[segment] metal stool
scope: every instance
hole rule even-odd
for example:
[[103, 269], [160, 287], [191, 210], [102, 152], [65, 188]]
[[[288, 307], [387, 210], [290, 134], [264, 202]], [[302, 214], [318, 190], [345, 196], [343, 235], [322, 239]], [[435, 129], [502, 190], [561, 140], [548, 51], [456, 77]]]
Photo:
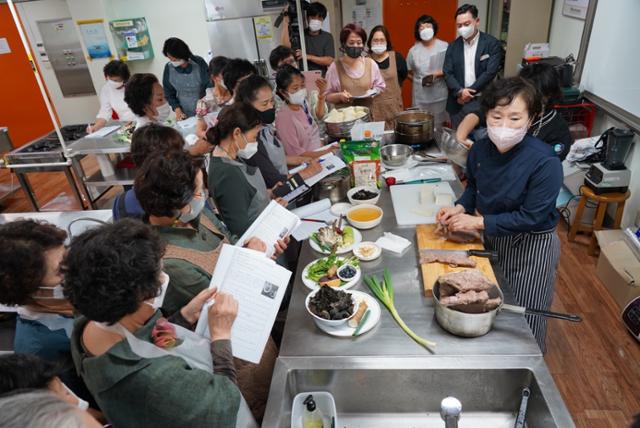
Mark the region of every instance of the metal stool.
[[[589, 246], [589, 255], [596, 255], [597, 242], [595, 236], [594, 231], [603, 229], [603, 224], [608, 205], [611, 203], [617, 204], [614, 221], [613, 229], [619, 229], [623, 215], [625, 203], [630, 196], [630, 192], [620, 193], [615, 193], [595, 194], [592, 189], [586, 186], [580, 187], [581, 198], [576, 213], [575, 218], [570, 230], [568, 240], [574, 243], [577, 232], [589, 232], [592, 234]], [[582, 218], [586, 204], [589, 199], [597, 202], [597, 210], [592, 224], [582, 224]]]

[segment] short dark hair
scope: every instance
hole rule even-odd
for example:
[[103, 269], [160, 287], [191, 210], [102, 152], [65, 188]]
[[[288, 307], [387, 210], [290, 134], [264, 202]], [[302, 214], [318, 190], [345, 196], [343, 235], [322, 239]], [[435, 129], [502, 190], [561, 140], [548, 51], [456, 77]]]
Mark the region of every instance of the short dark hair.
[[125, 92], [124, 99], [127, 104], [133, 113], [139, 116], [145, 116], [145, 107], [151, 104], [153, 96], [153, 85], [159, 82], [156, 76], [150, 73], [135, 73], [128, 81], [125, 86]]
[[223, 81], [228, 90], [232, 92], [239, 81], [246, 76], [253, 74], [258, 74], [257, 70], [253, 64], [245, 59], [236, 58], [229, 61], [223, 72]]
[[313, 17], [320, 16], [323, 20], [326, 18], [327, 14], [327, 10], [325, 6], [321, 3], [317, 2], [313, 2], [308, 5], [306, 11], [307, 17]]
[[538, 92], [533, 85], [521, 77], [517, 76], [494, 81], [488, 88], [483, 91], [481, 102], [485, 114], [490, 110], [498, 106], [505, 106], [511, 103], [516, 97], [521, 96], [526, 104], [530, 118], [536, 117], [541, 112], [541, 98]]
[[278, 71], [276, 75], [276, 85], [277, 91], [281, 98], [286, 99], [287, 89], [293, 80], [294, 76], [299, 76], [304, 79], [303, 73], [298, 69], [288, 64], [281, 67]]
[[256, 100], [259, 90], [266, 87], [272, 89], [271, 85], [268, 80], [263, 77], [259, 75], [252, 75], [242, 81], [239, 85], [235, 97], [235, 101], [243, 102], [249, 104], [253, 103]]
[[372, 40], [375, 33], [378, 32], [382, 32], [384, 35], [387, 42], [387, 50], [389, 51], [393, 50], [392, 44], [389, 32], [387, 28], [383, 25], [377, 25], [370, 31], [369, 36], [367, 43], [367, 48], [371, 49]]
[[67, 236], [66, 232], [49, 223], [27, 219], [10, 222], [0, 226], [0, 303], [8, 305], [23, 305], [32, 302], [32, 296], [42, 284], [47, 271], [45, 252], [64, 245]]
[[208, 66], [208, 71], [211, 76], [217, 76], [221, 74], [226, 66], [230, 62], [229, 58], [222, 56], [216, 56], [211, 59]]
[[209, 143], [213, 145], [218, 145], [224, 139], [229, 137], [237, 127], [244, 133], [262, 124], [259, 113], [251, 105], [241, 102], [237, 102], [225, 108], [218, 115], [216, 125], [208, 130], [206, 134], [206, 138]]
[[151, 227], [137, 220], [126, 218], [116, 222], [91, 229], [74, 238], [66, 258], [64, 290], [65, 295], [78, 312], [93, 321], [114, 324], [125, 316], [134, 313], [141, 303], [157, 296], [160, 288], [161, 261], [165, 247], [157, 232]]
[[563, 96], [561, 87], [559, 74], [551, 64], [538, 62], [534, 62], [523, 67], [520, 71], [519, 76], [530, 82], [539, 92], [541, 96], [548, 99], [547, 103], [552, 104], [561, 100]]
[[165, 40], [162, 51], [163, 55], [166, 56], [170, 55], [173, 57], [187, 61], [194, 56], [193, 55], [188, 46], [184, 41], [178, 38], [172, 37]]
[[473, 18], [477, 18], [478, 16], [478, 10], [476, 6], [474, 5], [468, 4], [464, 4], [458, 8], [455, 13], [454, 18], [454, 19], [458, 17], [457, 16], [470, 12]]
[[116, 60], [112, 60], [104, 66], [103, 71], [105, 77], [119, 77], [126, 83], [129, 79], [131, 75], [128, 66], [124, 61]]
[[31, 354], [9, 354], [0, 356], [0, 395], [10, 393], [18, 390], [35, 389], [47, 389], [54, 378], [60, 376], [62, 369], [60, 365]]
[[195, 188], [195, 181], [199, 168], [195, 165], [191, 156], [185, 152], [173, 152], [163, 156], [152, 156], [145, 161], [137, 172], [134, 185], [134, 191], [139, 202], [146, 214], [161, 217], [174, 217], [178, 215], [178, 211], [192, 201]]
[[269, 62], [271, 67], [275, 72], [279, 67], [279, 62], [293, 56], [293, 52], [291, 48], [281, 45], [272, 50], [269, 57]]
[[150, 123], [135, 130], [131, 138], [131, 145], [130, 149], [133, 160], [137, 166], [141, 166], [146, 158], [155, 154], [163, 154], [175, 150], [180, 151], [184, 149], [184, 140], [182, 136], [176, 129], [158, 124]]
[[349, 37], [353, 33], [360, 37], [364, 45], [367, 40], [367, 36], [366, 32], [359, 24], [355, 23], [350, 23], [345, 25], [341, 31], [339, 38], [341, 45], [345, 45]]
[[439, 26], [436, 20], [432, 16], [428, 15], [421, 15], [416, 21], [414, 28], [414, 36], [417, 41], [421, 41], [420, 32], [420, 26], [427, 23], [432, 25], [434, 33], [434, 37], [437, 35]]

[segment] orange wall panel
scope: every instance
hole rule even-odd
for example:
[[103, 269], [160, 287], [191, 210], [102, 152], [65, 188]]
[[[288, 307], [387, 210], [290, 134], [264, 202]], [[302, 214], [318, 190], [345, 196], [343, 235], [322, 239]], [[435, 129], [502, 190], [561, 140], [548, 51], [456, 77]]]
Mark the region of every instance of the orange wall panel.
[[18, 147], [53, 130], [53, 125], [49, 116], [35, 77], [30, 65], [8, 6], [0, 3], [0, 38], [6, 38], [11, 50], [9, 54], [0, 54], [0, 126], [8, 127], [10, 137], [14, 146]]
[[[414, 28], [417, 18], [424, 14], [433, 16], [439, 27], [437, 38], [450, 43], [456, 38], [456, 32], [454, 15], [458, 5], [457, 0], [383, 0], [383, 21], [389, 30], [394, 49], [400, 52], [406, 58], [409, 50], [415, 42], [414, 33]], [[403, 99], [405, 107], [411, 106], [412, 83], [407, 79], [403, 86]]]

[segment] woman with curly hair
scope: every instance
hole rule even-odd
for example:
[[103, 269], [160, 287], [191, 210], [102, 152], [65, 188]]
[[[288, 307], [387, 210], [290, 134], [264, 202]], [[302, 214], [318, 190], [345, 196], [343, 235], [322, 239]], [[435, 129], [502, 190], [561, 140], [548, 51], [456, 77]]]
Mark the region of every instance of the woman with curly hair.
[[165, 124], [172, 118], [176, 118], [170, 105], [165, 98], [165, 93], [163, 88], [156, 76], [150, 73], [137, 73], [132, 76], [125, 85], [124, 99], [131, 110], [136, 116], [136, 129], [150, 123]]
[[69, 338], [73, 327], [72, 308], [63, 295], [60, 283], [64, 280], [59, 266], [65, 254], [66, 232], [50, 224], [33, 220], [20, 220], [0, 226], [0, 301], [3, 305], [19, 305], [14, 344], [14, 352], [34, 354], [51, 361], [59, 361], [69, 355]]
[[[238, 309], [238, 303], [231, 295], [211, 289], [204, 290], [167, 320], [158, 309], [162, 302], [168, 279], [161, 269], [165, 246], [153, 228], [135, 220], [125, 219], [115, 223], [91, 229], [73, 240], [66, 259], [65, 293], [80, 315], [72, 339], [72, 352], [76, 367], [109, 421], [115, 426], [146, 427], [208, 426], [227, 427], [251, 427], [256, 426], [236, 384], [236, 372], [230, 343], [231, 331]], [[208, 311], [210, 341], [192, 332], [204, 304], [213, 297], [215, 302]]]

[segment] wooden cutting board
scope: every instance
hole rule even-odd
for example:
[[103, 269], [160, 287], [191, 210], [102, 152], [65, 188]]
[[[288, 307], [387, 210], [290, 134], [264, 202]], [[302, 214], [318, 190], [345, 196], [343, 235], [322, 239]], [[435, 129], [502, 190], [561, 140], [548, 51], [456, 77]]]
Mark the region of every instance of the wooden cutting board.
[[[476, 243], [464, 244], [456, 243], [445, 240], [434, 232], [437, 225], [429, 224], [416, 225], [417, 241], [418, 249], [462, 250], [475, 249], [484, 249], [483, 243]], [[429, 297], [432, 295], [432, 290], [435, 283], [439, 276], [451, 272], [460, 271], [469, 268], [459, 267], [454, 267], [440, 263], [421, 264], [421, 266], [425, 295]], [[476, 268], [483, 272], [486, 277], [497, 284], [497, 280], [494, 273], [488, 258], [476, 257], [472, 257], [477, 263]]]

